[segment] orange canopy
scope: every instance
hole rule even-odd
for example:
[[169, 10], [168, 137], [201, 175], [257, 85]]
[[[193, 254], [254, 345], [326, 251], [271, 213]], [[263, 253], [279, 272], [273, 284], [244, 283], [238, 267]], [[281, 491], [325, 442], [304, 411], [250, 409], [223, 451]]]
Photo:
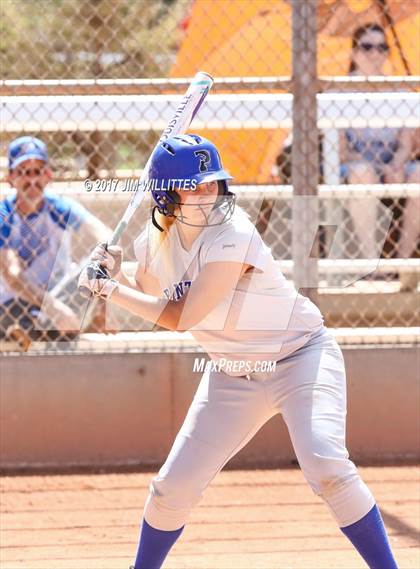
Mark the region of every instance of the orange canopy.
[[[171, 72], [172, 77], [192, 77], [200, 69], [218, 77], [235, 77], [290, 76], [292, 68], [291, 54], [292, 34], [291, 30], [292, 10], [290, 3], [285, 0], [194, 0], [185, 34]], [[380, 22], [386, 30], [391, 50], [385, 69], [386, 74], [399, 75], [406, 74], [400, 53], [376, 0], [319, 0], [318, 5], [318, 75], [347, 75], [351, 48], [351, 36], [355, 28], [368, 22]], [[276, 154], [280, 151], [286, 132], [280, 130], [243, 129], [237, 130], [207, 132], [206, 134], [219, 145], [225, 165], [239, 182], [250, 183], [267, 182]], [[420, 75], [419, 41], [420, 15], [418, 0], [388, 1], [390, 13], [395, 22], [395, 29], [412, 74]]]

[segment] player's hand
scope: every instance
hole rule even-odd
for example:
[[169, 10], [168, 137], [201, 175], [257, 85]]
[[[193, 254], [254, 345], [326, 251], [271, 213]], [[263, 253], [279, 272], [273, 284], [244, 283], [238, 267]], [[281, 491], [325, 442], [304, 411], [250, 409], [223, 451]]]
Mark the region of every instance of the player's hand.
[[121, 247], [115, 246], [109, 246], [105, 243], [99, 243], [92, 252], [90, 256], [90, 261], [97, 262], [106, 269], [110, 277], [114, 277], [120, 272], [123, 255]]
[[89, 297], [92, 295], [108, 300], [119, 284], [116, 280], [112, 279], [106, 269], [97, 261], [88, 264], [81, 272], [78, 283], [79, 292], [82, 296]]

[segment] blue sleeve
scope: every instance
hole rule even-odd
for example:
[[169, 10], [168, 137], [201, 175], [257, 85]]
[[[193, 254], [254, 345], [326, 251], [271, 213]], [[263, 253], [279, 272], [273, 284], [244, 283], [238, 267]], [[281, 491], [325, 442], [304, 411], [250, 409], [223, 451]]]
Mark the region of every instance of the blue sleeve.
[[13, 220], [12, 217], [12, 205], [10, 199], [6, 199], [0, 202], [0, 248], [4, 248], [8, 246], [8, 242], [11, 230]]
[[59, 225], [62, 229], [66, 229], [68, 225], [77, 231], [80, 227], [92, 214], [79, 203], [72, 199], [49, 195], [47, 197], [49, 204], [50, 214], [53, 221]]

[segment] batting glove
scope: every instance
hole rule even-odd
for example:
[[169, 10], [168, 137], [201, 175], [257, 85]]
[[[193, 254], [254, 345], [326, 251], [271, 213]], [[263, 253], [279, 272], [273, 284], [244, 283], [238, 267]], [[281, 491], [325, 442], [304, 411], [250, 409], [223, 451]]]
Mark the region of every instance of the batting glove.
[[114, 277], [120, 272], [123, 255], [121, 247], [116, 246], [109, 246], [105, 243], [99, 243], [92, 252], [90, 256], [90, 262], [98, 262], [101, 266], [105, 268], [108, 273], [110, 277]]
[[119, 284], [116, 280], [112, 279], [106, 269], [98, 262], [91, 262], [83, 269], [79, 277], [78, 286], [79, 292], [82, 296], [89, 297], [92, 295], [103, 299], [108, 300]]

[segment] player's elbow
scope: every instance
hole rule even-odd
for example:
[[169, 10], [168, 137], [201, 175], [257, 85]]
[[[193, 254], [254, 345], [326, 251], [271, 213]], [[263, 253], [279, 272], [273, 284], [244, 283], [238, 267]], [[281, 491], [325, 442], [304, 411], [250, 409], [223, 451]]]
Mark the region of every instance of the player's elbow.
[[191, 329], [196, 323], [189, 315], [185, 313], [184, 307], [185, 303], [184, 299], [178, 301], [170, 300], [161, 314], [157, 323], [159, 325], [171, 331], [185, 332]]
[[192, 327], [193, 325], [190, 326], [182, 325], [178, 322], [172, 330], [174, 331], [181, 332], [185, 332], [189, 331]]
[[175, 331], [182, 332], [186, 332], [190, 330], [195, 326], [202, 320], [198, 318], [191, 315], [185, 314], [187, 315], [181, 314], [179, 318], [175, 323], [175, 325], [173, 329]]
[[190, 325], [183, 321], [182, 323], [176, 316], [171, 318], [169, 317], [160, 318], [157, 324], [171, 331], [182, 332], [186, 332], [190, 330], [193, 326], [193, 324]]
[[166, 304], [158, 319], [157, 318], [156, 324], [167, 329], [171, 331], [178, 331], [179, 314], [180, 312], [179, 307], [177, 301], [169, 300]]

